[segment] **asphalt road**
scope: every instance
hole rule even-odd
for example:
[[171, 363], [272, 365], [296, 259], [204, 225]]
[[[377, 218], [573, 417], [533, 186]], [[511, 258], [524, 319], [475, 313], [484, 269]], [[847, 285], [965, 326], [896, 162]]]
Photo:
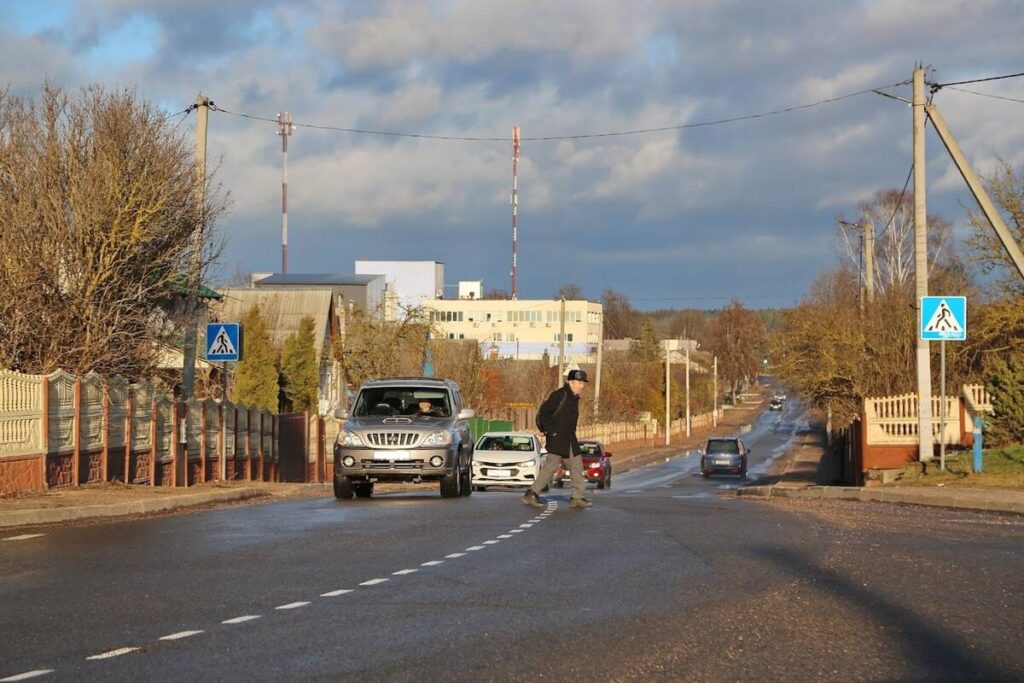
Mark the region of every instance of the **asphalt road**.
[[[518, 503], [519, 492], [488, 491], [460, 499], [441, 499], [434, 489], [342, 502], [326, 498], [224, 508], [179, 516], [54, 527], [0, 542], [0, 680], [88, 681], [587, 680], [1024, 680], [1024, 656], [1018, 643], [1024, 616], [1024, 521], [1020, 517], [861, 503], [810, 501], [759, 502], [728, 496], [732, 478], [699, 478], [695, 455], [683, 455], [614, 478], [612, 490], [593, 492], [593, 509], [569, 510], [567, 489], [551, 492], [548, 511], [539, 512]], [[751, 476], [780, 454], [805, 420], [794, 405], [780, 413], [768, 413], [742, 437], [753, 450]]]

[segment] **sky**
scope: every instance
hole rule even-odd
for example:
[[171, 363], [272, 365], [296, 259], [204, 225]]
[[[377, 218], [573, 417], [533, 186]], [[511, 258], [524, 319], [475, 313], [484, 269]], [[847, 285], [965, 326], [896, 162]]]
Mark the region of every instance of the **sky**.
[[[196, 115], [182, 113], [202, 92], [217, 105], [209, 117], [208, 161], [231, 204], [218, 226], [227, 242], [219, 275], [281, 270], [281, 141], [273, 118], [287, 110], [297, 125], [288, 142], [289, 273], [353, 273], [355, 259], [444, 262], [447, 292], [456, 296], [458, 280], [483, 280], [485, 290], [512, 290], [512, 127], [519, 126], [523, 137], [518, 164], [518, 298], [552, 298], [563, 284], [575, 283], [594, 301], [608, 288], [626, 295], [636, 308], [719, 308], [736, 299], [751, 308], [792, 306], [802, 299], [819, 273], [840, 264], [835, 219], [856, 219], [857, 205], [879, 190], [902, 187], [910, 169], [912, 117], [908, 105], [867, 91], [878, 88], [909, 99], [912, 69], [923, 63], [932, 82], [945, 83], [1024, 72], [1024, 0], [518, 0], [351, 0], [0, 0], [0, 83], [16, 94], [35, 98], [46, 81], [72, 89], [98, 82], [111, 89], [130, 88], [168, 113], [184, 137], [194, 140]], [[1021, 168], [1024, 153], [1024, 77], [945, 87], [934, 98], [969, 160], [984, 174], [1002, 159]], [[973, 200], [933, 131], [927, 141], [928, 210], [952, 221], [961, 240], [967, 233], [965, 209]], [[808, 104], [787, 113], [754, 116]]]

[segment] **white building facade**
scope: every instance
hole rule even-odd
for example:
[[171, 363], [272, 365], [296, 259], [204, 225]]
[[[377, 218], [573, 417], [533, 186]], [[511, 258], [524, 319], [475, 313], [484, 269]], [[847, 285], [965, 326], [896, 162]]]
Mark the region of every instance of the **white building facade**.
[[[406, 310], [426, 305], [427, 302], [444, 297], [444, 264], [436, 261], [384, 261], [356, 260], [355, 265], [355, 273], [359, 275], [385, 275], [389, 293], [388, 309], [397, 308]], [[399, 311], [388, 310], [385, 315], [386, 319], [393, 320], [402, 317]]]
[[564, 364], [596, 362], [602, 331], [603, 313], [601, 304], [582, 300], [564, 301], [564, 341], [562, 318], [563, 302], [559, 300], [501, 300], [471, 299], [441, 300], [425, 302], [435, 329], [435, 336], [440, 338], [477, 340], [484, 356], [531, 360], [538, 360], [547, 357], [553, 366], [564, 352]]

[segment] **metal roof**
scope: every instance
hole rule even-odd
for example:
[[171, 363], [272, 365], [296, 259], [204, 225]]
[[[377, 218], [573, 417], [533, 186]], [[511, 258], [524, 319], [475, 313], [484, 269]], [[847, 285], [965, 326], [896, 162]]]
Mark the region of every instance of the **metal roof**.
[[332, 296], [330, 290], [297, 290], [246, 288], [242, 289], [226, 289], [222, 291], [223, 299], [211, 306], [211, 312], [222, 322], [237, 322], [254, 306], [259, 306], [261, 316], [265, 322], [273, 345], [280, 350], [288, 337], [298, 331], [302, 319], [309, 315], [314, 321], [315, 347], [319, 363], [327, 332], [331, 324]]
[[378, 274], [290, 274], [275, 273], [255, 282], [255, 288], [270, 285], [321, 286], [341, 286], [366, 285], [375, 280], [385, 276]]

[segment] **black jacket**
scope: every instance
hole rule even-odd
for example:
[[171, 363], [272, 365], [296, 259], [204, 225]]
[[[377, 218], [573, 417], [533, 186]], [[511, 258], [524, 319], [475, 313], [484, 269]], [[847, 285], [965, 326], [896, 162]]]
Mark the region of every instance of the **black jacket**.
[[538, 411], [537, 420], [537, 426], [546, 436], [546, 447], [549, 452], [566, 457], [580, 454], [579, 444], [576, 434], [576, 430], [579, 412], [579, 397], [575, 395], [566, 383], [559, 389], [551, 393]]

